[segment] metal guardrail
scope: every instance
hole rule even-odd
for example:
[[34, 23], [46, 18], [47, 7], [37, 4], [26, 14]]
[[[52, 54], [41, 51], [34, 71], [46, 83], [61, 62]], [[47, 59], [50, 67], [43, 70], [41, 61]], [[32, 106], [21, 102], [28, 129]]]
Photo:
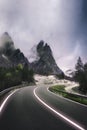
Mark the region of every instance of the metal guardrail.
[[[9, 92], [15, 89], [24, 87], [25, 85], [26, 84], [22, 84], [12, 87], [6, 89], [0, 92], [0, 97]], [[27, 84], [26, 85], [27, 87]]]
[[9, 92], [12, 90], [19, 88], [20, 88], [31, 85], [31, 84], [26, 83], [22, 83], [22, 84], [12, 87], [5, 89], [0, 92], [0, 97]]
[[15, 87], [11, 87], [11, 88], [6, 89], [0, 92], [0, 96], [1, 96], [6, 93], [14, 89], [15, 89]]

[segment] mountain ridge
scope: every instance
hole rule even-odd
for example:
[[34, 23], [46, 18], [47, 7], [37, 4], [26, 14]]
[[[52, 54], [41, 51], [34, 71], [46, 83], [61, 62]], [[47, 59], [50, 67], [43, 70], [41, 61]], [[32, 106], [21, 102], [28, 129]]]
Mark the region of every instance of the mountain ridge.
[[[0, 63], [0, 67], [1, 65], [2, 67], [4, 66], [5, 67], [10, 67], [15, 66], [21, 63], [22, 65], [27, 64], [29, 67], [30, 65], [30, 64], [28, 60], [21, 51], [20, 49], [16, 49], [14, 43], [12, 39], [7, 32], [5, 32], [0, 39], [0, 61], [3, 60], [4, 61], [3, 66]], [[10, 64], [6, 63], [8, 64], [5, 65], [6, 58], [9, 63], [10, 61]]]
[[63, 76], [64, 74], [62, 70], [58, 67], [54, 58], [53, 55], [52, 51], [50, 47], [46, 42], [45, 44], [43, 40], [42, 40], [38, 43], [40, 44], [37, 44], [36, 48], [38, 56], [39, 57], [38, 60], [32, 62], [31, 65], [33, 69], [37, 74], [48, 75], [56, 75], [61, 76], [59, 75]]
[[55, 59], [54, 59], [52, 50], [50, 46], [42, 40], [37, 44], [36, 49], [36, 54], [38, 58], [37, 58], [32, 62], [30, 63], [28, 59], [27, 60], [27, 56], [26, 58], [23, 52], [22, 53], [20, 49], [16, 49], [14, 43], [12, 39], [8, 33], [9, 32], [5, 32], [2, 36], [0, 40], [0, 62], [1, 60], [0, 65], [1, 67], [5, 67], [9, 68], [10, 67], [17, 66], [18, 64], [22, 64], [24, 66], [26, 63], [27, 65], [31, 70], [32, 68], [35, 74], [48, 75], [53, 75], [62, 76], [63, 78], [64, 74], [63, 72], [57, 65]]

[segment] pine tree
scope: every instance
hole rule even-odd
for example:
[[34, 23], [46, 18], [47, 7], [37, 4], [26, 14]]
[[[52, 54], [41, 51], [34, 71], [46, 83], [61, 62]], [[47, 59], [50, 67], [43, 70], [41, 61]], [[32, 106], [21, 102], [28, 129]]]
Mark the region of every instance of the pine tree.
[[80, 56], [77, 61], [77, 63], [75, 69], [78, 71], [83, 71], [84, 66], [82, 61]]
[[86, 69], [87, 71], [87, 66], [83, 64], [83, 63], [80, 57], [79, 57], [77, 61], [77, 63], [75, 67], [76, 70], [75, 73], [74, 77], [75, 79], [79, 84], [79, 90], [85, 93], [86, 93], [86, 88], [87, 80], [86, 76], [87, 78], [87, 73]]

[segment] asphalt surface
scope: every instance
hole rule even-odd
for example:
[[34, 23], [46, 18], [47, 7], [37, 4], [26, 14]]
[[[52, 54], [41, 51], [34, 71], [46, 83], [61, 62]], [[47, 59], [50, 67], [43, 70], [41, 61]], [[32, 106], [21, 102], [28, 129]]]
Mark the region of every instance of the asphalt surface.
[[[26, 87], [21, 89], [20, 89], [13, 94], [5, 105], [3, 110], [0, 115], [0, 130], [77, 130], [79, 129], [75, 127], [66, 121], [61, 118], [51, 111], [38, 101], [34, 94], [34, 91], [35, 87], [33, 86]], [[57, 111], [61, 113], [70, 119], [82, 126], [86, 130], [87, 128], [87, 107], [82, 106], [66, 100], [49, 92], [46, 87], [42, 86], [36, 89], [36, 93], [39, 97], [42, 100]]]

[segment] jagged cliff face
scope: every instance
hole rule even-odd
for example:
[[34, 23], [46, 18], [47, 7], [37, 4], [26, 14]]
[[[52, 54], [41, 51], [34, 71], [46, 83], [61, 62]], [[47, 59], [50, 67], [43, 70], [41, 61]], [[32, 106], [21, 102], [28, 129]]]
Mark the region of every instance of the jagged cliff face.
[[53, 56], [52, 51], [49, 45], [44, 43], [45, 42], [41, 41], [40, 42], [36, 47], [36, 54], [38, 58], [36, 58], [36, 60], [30, 64], [26, 57], [24, 55], [20, 50], [21, 49], [16, 49], [14, 45], [14, 43], [12, 39], [7, 32], [5, 32], [0, 39], [0, 66], [4, 67], [8, 67], [6, 68], [10, 67], [15, 66], [21, 63], [23, 65], [28, 65], [30, 69], [32, 68], [36, 74], [47, 75], [57, 75], [59, 76], [64, 75], [62, 71], [57, 65]]
[[5, 67], [10, 67], [15, 66], [21, 63], [21, 64], [26, 65], [24, 64], [30, 65], [27, 59], [24, 55], [20, 50], [21, 49], [16, 49], [14, 45], [14, 43], [11, 38], [7, 32], [5, 32], [2, 36], [0, 40], [0, 66]]
[[35, 61], [31, 64], [33, 68], [34, 71], [39, 74], [46, 75], [63, 75], [63, 74], [62, 70], [58, 67], [53, 56], [52, 51], [50, 47], [47, 43], [45, 44], [44, 45], [44, 41], [40, 41], [39, 45], [38, 43], [36, 50], [37, 48], [37, 52], [39, 59], [36, 61]]

